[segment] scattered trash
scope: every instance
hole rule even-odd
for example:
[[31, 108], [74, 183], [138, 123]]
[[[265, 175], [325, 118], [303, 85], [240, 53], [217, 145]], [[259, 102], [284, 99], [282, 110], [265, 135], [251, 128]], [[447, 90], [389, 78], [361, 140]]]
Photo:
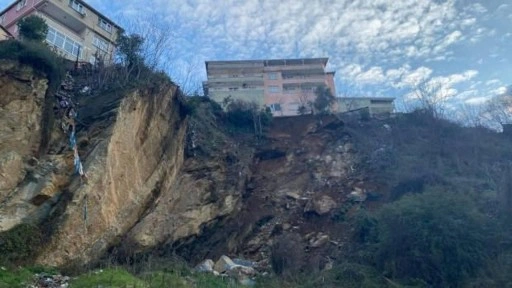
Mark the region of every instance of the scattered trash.
[[33, 288], [65, 288], [69, 287], [69, 285], [70, 277], [66, 276], [58, 275], [53, 275], [45, 273], [41, 273], [39, 274], [35, 274], [34, 277], [33, 283], [28, 286], [28, 287]]

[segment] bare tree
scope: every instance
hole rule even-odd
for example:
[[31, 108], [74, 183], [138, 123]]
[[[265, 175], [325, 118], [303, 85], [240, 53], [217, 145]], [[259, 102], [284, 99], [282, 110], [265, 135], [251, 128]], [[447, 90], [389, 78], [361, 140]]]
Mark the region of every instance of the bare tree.
[[458, 120], [463, 126], [476, 127], [482, 127], [486, 126], [485, 121], [484, 113], [485, 115], [484, 107], [478, 105], [462, 104], [459, 110]]
[[439, 119], [445, 116], [446, 105], [445, 105], [450, 95], [444, 88], [441, 82], [433, 80], [424, 80], [419, 83], [414, 91], [415, 98], [419, 103], [419, 108], [425, 111], [430, 114], [435, 118]]
[[200, 72], [203, 66], [203, 61], [198, 58], [194, 58], [188, 62], [179, 60], [176, 60], [172, 62], [168, 72], [171, 77], [175, 82], [179, 84], [180, 88], [185, 95], [200, 95], [202, 90], [201, 83]]
[[161, 19], [157, 21], [151, 16], [132, 17], [118, 20], [123, 26], [129, 35], [140, 35], [144, 40], [141, 49], [141, 55], [144, 60], [146, 66], [151, 69], [164, 70], [169, 67], [171, 62], [175, 57], [175, 51], [173, 48], [173, 41], [176, 37], [176, 34], [172, 28], [172, 24], [165, 20]]
[[307, 91], [301, 90], [299, 93], [299, 98], [298, 96], [299, 102], [299, 107], [297, 112], [301, 115], [310, 114], [312, 113], [312, 100], [309, 91]]
[[505, 124], [512, 124], [512, 86], [509, 86], [505, 92], [505, 93], [496, 96], [487, 102], [485, 109], [485, 115], [487, 118], [489, 120], [502, 125]]

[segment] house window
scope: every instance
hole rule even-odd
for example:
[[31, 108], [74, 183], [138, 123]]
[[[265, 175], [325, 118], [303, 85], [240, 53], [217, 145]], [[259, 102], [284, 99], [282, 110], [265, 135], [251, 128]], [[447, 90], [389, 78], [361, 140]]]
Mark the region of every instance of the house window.
[[105, 40], [95, 35], [94, 36], [93, 41], [93, 45], [99, 49], [105, 52], [108, 52], [109, 47], [109, 43]]
[[268, 73], [268, 79], [271, 80], [277, 80], [278, 78], [278, 73], [276, 72], [272, 72]]
[[21, 10], [22, 8], [26, 6], [26, 2], [27, 2], [26, 0], [22, 0], [18, 2], [16, 10], [17, 11]]
[[269, 86], [268, 89], [269, 92], [272, 93], [279, 93], [280, 91], [280, 90], [279, 86]]
[[48, 27], [48, 33], [46, 39], [47, 42], [60, 49], [74, 56], [78, 56], [81, 58], [82, 47], [80, 44], [64, 34], [59, 32], [55, 29], [51, 27]]
[[84, 15], [86, 14], [84, 6], [82, 4], [75, 0], [70, 0], [69, 2], [69, 6], [76, 11], [82, 15]]
[[5, 19], [5, 15], [6, 14], [0, 16], [0, 24], [3, 24]]
[[282, 110], [281, 107], [282, 106], [278, 103], [272, 103], [274, 104], [270, 104], [270, 108], [272, 112], [278, 112]]
[[112, 25], [105, 20], [101, 18], [99, 18], [99, 20], [98, 25], [104, 30], [110, 33], [112, 33]]

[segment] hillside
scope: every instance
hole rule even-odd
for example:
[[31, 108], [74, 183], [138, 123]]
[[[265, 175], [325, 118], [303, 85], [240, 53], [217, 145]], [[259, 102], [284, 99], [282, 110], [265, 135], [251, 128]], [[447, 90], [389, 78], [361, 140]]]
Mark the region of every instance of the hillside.
[[[264, 287], [507, 287], [512, 281], [508, 272], [512, 267], [512, 233], [509, 219], [512, 212], [512, 136], [480, 128], [464, 128], [421, 111], [372, 120], [362, 115], [312, 115], [274, 119], [264, 124], [262, 136], [254, 132], [251, 111], [224, 111], [206, 98], [184, 96], [176, 85], [159, 73], [143, 71], [144, 80], [115, 70], [71, 69], [57, 78], [48, 64], [34, 65], [20, 55], [0, 60], [0, 264], [8, 267], [39, 265], [58, 268], [70, 274], [78, 274], [93, 268], [121, 266], [140, 276], [163, 269], [180, 271], [209, 259], [215, 261], [225, 255], [238, 260], [238, 275], [228, 274], [242, 283], [249, 278]], [[77, 116], [66, 118], [69, 107], [60, 103], [63, 98], [72, 103]], [[189, 273], [183, 273], [185, 285], [200, 287]]]

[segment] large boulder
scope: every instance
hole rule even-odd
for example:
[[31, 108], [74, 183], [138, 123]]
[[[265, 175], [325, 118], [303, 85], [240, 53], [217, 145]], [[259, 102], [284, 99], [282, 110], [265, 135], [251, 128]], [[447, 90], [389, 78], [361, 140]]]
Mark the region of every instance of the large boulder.
[[324, 215], [328, 213], [335, 208], [336, 208], [337, 204], [336, 203], [330, 196], [326, 195], [321, 195], [321, 196], [313, 198], [312, 200], [307, 203], [304, 212], [314, 212], [319, 215]]

